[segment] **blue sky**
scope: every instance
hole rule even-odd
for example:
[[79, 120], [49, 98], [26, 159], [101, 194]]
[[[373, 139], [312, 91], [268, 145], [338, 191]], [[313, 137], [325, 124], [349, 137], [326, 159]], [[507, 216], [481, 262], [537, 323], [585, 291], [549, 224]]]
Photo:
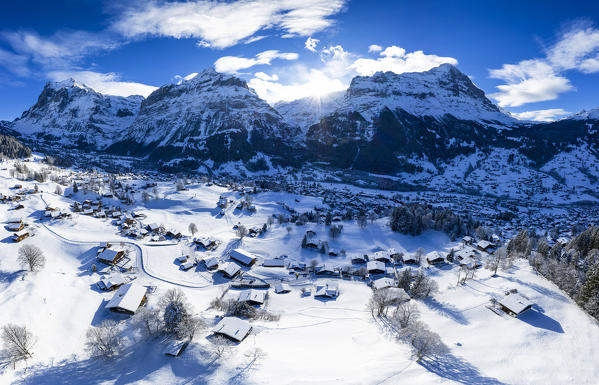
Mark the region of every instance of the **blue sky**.
[[355, 75], [369, 75], [379, 70], [400, 72], [423, 71], [445, 62], [454, 63], [503, 108], [526, 119], [555, 119], [567, 113], [599, 106], [599, 5], [595, 2], [533, 1], [439, 1], [253, 0], [218, 2], [202, 0], [184, 2], [144, 1], [105, 2], [90, 0], [20, 2], [0, 7], [0, 119], [14, 119], [35, 102], [45, 82], [71, 77], [101, 92], [120, 95], [147, 94], [154, 89], [210, 67], [242, 77], [264, 98], [271, 102], [321, 94], [344, 89]]

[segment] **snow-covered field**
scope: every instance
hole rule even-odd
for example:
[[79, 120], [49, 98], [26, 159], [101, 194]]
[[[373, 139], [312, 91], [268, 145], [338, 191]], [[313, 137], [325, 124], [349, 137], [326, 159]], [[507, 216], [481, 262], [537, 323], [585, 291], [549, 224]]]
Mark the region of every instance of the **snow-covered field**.
[[[389, 327], [372, 317], [366, 306], [372, 291], [363, 281], [334, 278], [295, 277], [285, 269], [261, 267], [261, 260], [286, 255], [292, 260], [309, 262], [314, 259], [339, 265], [350, 264], [344, 257], [328, 257], [299, 247], [307, 229], [315, 230], [317, 239], [329, 241], [329, 247], [351, 253], [368, 253], [393, 247], [404, 252], [446, 250], [457, 245], [442, 233], [428, 232], [416, 237], [393, 233], [382, 218], [362, 229], [354, 222], [346, 222], [339, 238], [330, 239], [326, 225], [291, 226], [275, 224], [262, 236], [239, 241], [231, 227], [239, 222], [248, 227], [263, 225], [272, 214], [285, 214], [282, 202], [302, 213], [322, 204], [321, 198], [271, 192], [253, 195], [256, 213], [234, 209], [239, 194], [214, 185], [191, 184], [186, 191], [177, 191], [173, 182], [159, 182], [156, 188], [160, 198], [121, 207], [145, 214], [144, 224], [155, 222], [185, 235], [182, 239], [153, 242], [123, 238], [111, 221], [73, 213], [72, 219], [56, 220], [42, 219], [46, 204], [66, 210], [73, 200], [55, 194], [55, 182], [39, 183], [40, 194], [26, 194], [23, 210], [13, 211], [14, 204], [0, 204], [0, 326], [9, 322], [27, 326], [37, 338], [33, 358], [25, 365], [0, 369], [0, 383], [45, 384], [129, 384], [220, 384], [229, 383], [252, 384], [425, 384], [448, 383], [479, 384], [596, 384], [599, 377], [599, 325], [553, 284], [534, 273], [525, 261], [519, 261], [515, 267], [493, 278], [487, 269], [480, 269], [474, 279], [457, 286], [457, 265], [424, 268], [439, 285], [440, 291], [428, 300], [415, 300], [423, 322], [440, 335], [449, 352], [438, 357], [415, 361], [407, 344], [398, 341]], [[220, 312], [208, 308], [212, 300], [227, 290], [228, 280], [201, 267], [182, 272], [174, 259], [188, 250], [188, 224], [196, 223], [199, 234], [223, 241], [215, 251], [194, 253], [199, 259], [210, 255], [225, 260], [227, 250], [239, 246], [261, 257], [247, 274], [273, 282], [288, 280], [292, 290], [286, 294], [275, 294], [271, 287], [267, 309], [281, 316], [279, 321], [252, 321], [253, 333], [218, 360], [213, 353], [209, 328], [195, 339], [180, 357], [165, 357], [161, 340], [144, 340], [132, 332], [126, 333], [127, 347], [118, 357], [109, 361], [89, 357], [84, 348], [87, 329], [110, 317], [128, 325], [130, 317], [110, 313], [104, 306], [114, 293], [97, 290], [99, 274], [90, 272], [100, 243], [108, 241], [130, 247], [135, 282], [157, 289], [149, 295], [149, 307], [155, 306], [161, 293], [176, 286], [185, 292], [196, 313], [214, 325]], [[509, 289], [516, 289], [537, 304], [518, 318], [497, 315], [486, 307], [492, 297], [498, 299]], [[16, 260], [18, 246], [29, 243], [41, 247], [46, 257], [46, 266], [41, 272], [23, 274]], [[339, 282], [340, 296], [335, 299], [324, 300], [299, 294], [301, 288], [332, 280]], [[5, 221], [21, 216], [35, 235], [19, 244], [13, 243]], [[10, 178], [8, 163], [0, 163], [0, 193], [13, 195], [15, 183], [31, 190], [35, 184]], [[234, 201], [221, 217], [216, 204], [221, 194]], [[72, 198], [93, 199], [96, 195], [80, 191]], [[234, 299], [239, 290], [231, 288], [224, 295]], [[34, 169], [40, 164], [27, 164]]]

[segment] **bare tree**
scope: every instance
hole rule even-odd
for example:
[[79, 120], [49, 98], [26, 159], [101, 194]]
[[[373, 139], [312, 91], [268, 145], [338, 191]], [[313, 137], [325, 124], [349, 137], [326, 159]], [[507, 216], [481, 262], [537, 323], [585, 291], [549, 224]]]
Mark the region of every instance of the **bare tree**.
[[498, 268], [502, 265], [504, 261], [507, 257], [507, 251], [505, 247], [503, 247], [498, 249], [492, 254], [487, 258], [486, 268], [493, 271], [493, 276], [497, 275]]
[[17, 260], [22, 267], [27, 268], [31, 271], [38, 271], [42, 269], [45, 265], [45, 258], [42, 251], [39, 247], [33, 245], [27, 244], [20, 247], [18, 251], [18, 256]]
[[134, 327], [140, 330], [143, 335], [149, 338], [153, 337], [158, 334], [163, 330], [163, 320], [161, 317], [160, 311], [157, 309], [150, 309], [147, 307], [142, 307], [132, 318], [131, 322]]
[[410, 340], [414, 353], [414, 355], [418, 361], [425, 357], [442, 353], [447, 350], [446, 346], [442, 343], [440, 336], [432, 331], [425, 325], [420, 322], [416, 322], [409, 328], [413, 329], [410, 335]]
[[414, 277], [413, 281], [410, 288], [410, 293], [411, 297], [416, 298], [426, 298], [438, 290], [438, 286], [436, 282], [427, 276], [423, 271], [424, 270], [419, 270]]
[[90, 327], [86, 334], [87, 339], [85, 344], [87, 349], [91, 355], [107, 358], [113, 357], [119, 353], [122, 343], [121, 331], [118, 323], [113, 320], [104, 320], [99, 327]]
[[201, 331], [206, 329], [207, 326], [203, 319], [199, 317], [188, 316], [182, 319], [176, 329], [176, 333], [179, 338], [187, 338], [190, 340], [192, 340], [196, 334]]
[[[55, 194], [60, 195], [64, 194], [63, 193], [63, 190], [60, 185], [57, 185], [55, 190]], [[36, 186], [37, 188], [37, 185]]]
[[274, 220], [273, 216], [269, 216], [267, 219], [267, 224], [269, 228], [271, 227], [274, 222]]
[[192, 222], [192, 223], [189, 224], [188, 229], [192, 236], [193, 237], [198, 230], [198, 229], [196, 224]]
[[286, 226], [286, 228], [288, 235], [291, 233], [292, 229], [292, 227], [290, 226]]
[[419, 311], [415, 304], [408, 302], [406, 302], [399, 305], [394, 312], [392, 319], [393, 323], [402, 329], [406, 328], [418, 320], [419, 316]]
[[368, 308], [371, 312], [373, 316], [380, 316], [386, 312], [387, 307], [391, 305], [395, 298], [389, 290], [384, 289], [374, 291], [368, 303]]
[[212, 338], [212, 349], [217, 359], [219, 359], [227, 355], [227, 353], [232, 349], [231, 343], [225, 336], [217, 335]]
[[7, 324], [2, 327], [2, 333], [1, 337], [3, 342], [4, 349], [2, 353], [8, 361], [13, 363], [13, 370], [15, 367], [17, 362], [22, 360], [26, 361], [33, 356], [32, 349], [36, 341], [35, 337], [32, 334], [25, 326], [20, 326], [13, 324]]
[[360, 228], [363, 229], [367, 227], [367, 218], [366, 214], [362, 213], [360, 213], [357, 218], [357, 223]]
[[248, 233], [248, 232], [247, 228], [243, 225], [240, 224], [235, 231], [237, 236], [241, 239], [243, 239]]

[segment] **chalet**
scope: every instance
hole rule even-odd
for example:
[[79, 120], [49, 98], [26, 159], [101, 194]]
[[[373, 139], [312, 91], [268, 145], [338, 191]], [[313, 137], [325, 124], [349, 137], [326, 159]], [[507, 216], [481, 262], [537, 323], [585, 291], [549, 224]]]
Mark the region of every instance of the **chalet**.
[[194, 240], [195, 241], [193, 242], [207, 250], [213, 250], [217, 248], [220, 244], [221, 243], [219, 240], [207, 237], [201, 237]]
[[251, 305], [262, 305], [265, 300], [267, 292], [263, 290], [249, 289], [241, 291], [238, 298], [238, 302], [244, 302]]
[[114, 312], [129, 314], [134, 314], [140, 306], [142, 306], [146, 301], [146, 288], [135, 283], [130, 283], [120, 287], [106, 306], [106, 308]]
[[472, 245], [473, 241], [473, 238], [470, 236], [464, 236], [462, 239], [463, 244], [466, 245]]
[[502, 298], [498, 303], [501, 309], [512, 316], [516, 317], [532, 307], [535, 304], [529, 300], [518, 293], [511, 293]]
[[483, 251], [488, 252], [492, 249], [494, 248], [494, 244], [490, 242], [485, 240], [482, 240], [477, 243], [477, 249]]
[[229, 257], [232, 259], [246, 266], [250, 266], [254, 264], [256, 259], [256, 257], [250, 253], [242, 249], [234, 249], [230, 252]]
[[316, 286], [316, 290], [314, 296], [317, 297], [335, 298], [339, 296], [339, 291], [337, 283], [333, 282], [327, 282], [329, 283], [321, 284]]
[[382, 277], [384, 278], [380, 278], [373, 281], [372, 284], [373, 289], [378, 290], [384, 289], [392, 287], [395, 287], [395, 282], [393, 279], [386, 277]]
[[284, 268], [285, 266], [285, 260], [281, 258], [275, 258], [271, 259], [268, 259], [264, 260], [263, 265], [265, 267], [277, 267]]
[[12, 238], [14, 242], [20, 242], [24, 239], [29, 237], [30, 235], [28, 232], [22, 231], [13, 234], [13, 238]]
[[9, 224], [15, 224], [23, 222], [21, 218], [11, 218], [6, 222]]
[[316, 274], [319, 275], [335, 275], [336, 273], [336, 269], [334, 265], [330, 263], [325, 263], [320, 266], [317, 267]]
[[334, 249], [330, 249], [328, 253], [329, 256], [331, 256], [335, 257], [339, 255], [339, 253]]
[[465, 267], [469, 269], [473, 269], [478, 268], [482, 266], [481, 262], [476, 258], [472, 257], [467, 257], [460, 260], [459, 265], [461, 267]]
[[385, 251], [376, 251], [373, 256], [373, 260], [378, 261], [385, 263], [390, 263], [391, 261], [390, 255]]
[[276, 294], [280, 294], [289, 293], [291, 290], [288, 284], [284, 283], [276, 283], [274, 286], [274, 290]]
[[152, 223], [146, 226], [147, 230], [153, 233], [155, 233], [159, 231], [160, 227], [159, 225], [155, 223]]
[[356, 264], [360, 264], [367, 263], [368, 261], [368, 256], [364, 254], [360, 254], [356, 255], [353, 255], [351, 258], [351, 263]]
[[426, 255], [426, 259], [429, 264], [432, 265], [443, 263], [445, 262], [445, 258], [438, 251], [434, 251], [427, 254]]
[[309, 238], [311, 238], [315, 236], [316, 234], [316, 232], [312, 230], [307, 230], [306, 232], [306, 236]]
[[114, 290], [118, 288], [126, 283], [126, 279], [121, 275], [117, 275], [113, 276], [107, 277], [101, 279], [97, 284], [98, 288], [105, 291], [110, 291]]
[[225, 277], [231, 278], [231, 279], [238, 275], [241, 271], [241, 268], [236, 264], [231, 262], [227, 262], [221, 266], [219, 266], [218, 271], [221, 271]]
[[236, 317], [225, 317], [218, 322], [218, 323], [212, 330], [214, 334], [221, 335], [228, 338], [233, 340], [239, 342], [243, 341], [252, 330], [252, 326], [247, 322]]
[[304, 271], [306, 268], [306, 263], [302, 262], [292, 261], [287, 265], [288, 270], [300, 271]]
[[20, 204], [16, 206], [15, 205], [14, 210], [17, 210], [24, 209], [24, 205]]
[[454, 252], [454, 255], [457, 260], [461, 260], [471, 258], [475, 258], [478, 254], [476, 250], [472, 247], [470, 246], [466, 246], [461, 249]]
[[308, 241], [305, 247], [307, 248], [318, 249], [319, 245], [318, 246], [318, 242], [314, 241]]
[[11, 223], [6, 226], [6, 229], [11, 232], [18, 232], [24, 229], [25, 227], [25, 223], [24, 223], [21, 221], [17, 223]]
[[197, 262], [195, 259], [192, 259], [192, 260], [182, 263], [179, 267], [180, 269], [185, 271], [189, 270], [195, 266], [196, 266]]
[[403, 263], [406, 264], [419, 264], [419, 260], [416, 256], [416, 255], [412, 253], [407, 253], [409, 254], [405, 254], [402, 258]]
[[203, 260], [205, 265], [207, 269], [212, 270], [218, 268], [218, 259], [215, 257], [208, 257], [210, 258], [206, 258]]
[[110, 265], [114, 265], [118, 263], [124, 256], [124, 250], [115, 250], [107, 248], [100, 252], [97, 257], [100, 262]]
[[387, 252], [389, 256], [392, 260], [399, 260], [400, 256], [401, 258], [402, 253], [398, 252], [395, 248], [390, 248]]
[[382, 274], [386, 272], [386, 270], [385, 263], [381, 261], [369, 261], [366, 267], [368, 272], [372, 274]]

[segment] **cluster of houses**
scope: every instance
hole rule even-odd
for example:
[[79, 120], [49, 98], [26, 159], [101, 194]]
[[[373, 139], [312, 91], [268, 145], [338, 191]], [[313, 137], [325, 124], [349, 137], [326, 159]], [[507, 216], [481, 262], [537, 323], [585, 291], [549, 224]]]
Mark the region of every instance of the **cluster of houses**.
[[17, 243], [29, 237], [30, 237], [30, 231], [27, 230], [28, 224], [24, 222], [21, 218], [15, 218], [7, 220], [5, 228], [9, 231], [13, 233], [12, 240]]

